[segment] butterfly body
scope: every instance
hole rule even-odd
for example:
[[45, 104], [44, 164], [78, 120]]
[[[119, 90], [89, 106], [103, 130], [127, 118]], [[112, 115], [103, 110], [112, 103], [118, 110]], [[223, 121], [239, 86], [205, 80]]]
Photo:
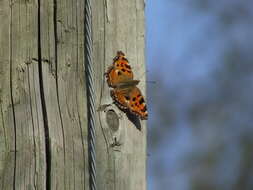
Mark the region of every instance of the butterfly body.
[[118, 51], [116, 56], [113, 60], [113, 65], [109, 66], [107, 72], [105, 73], [107, 80], [108, 86], [112, 88], [113, 88], [110, 92], [111, 96], [114, 101], [115, 104], [122, 110], [126, 112], [128, 111], [133, 114], [134, 114], [142, 119], [147, 119], [148, 115], [148, 114], [145, 101], [143, 96], [140, 90], [137, 86], [139, 82], [139, 80], [134, 80], [133, 77], [133, 73], [127, 59], [126, 58], [124, 53], [120, 51]]

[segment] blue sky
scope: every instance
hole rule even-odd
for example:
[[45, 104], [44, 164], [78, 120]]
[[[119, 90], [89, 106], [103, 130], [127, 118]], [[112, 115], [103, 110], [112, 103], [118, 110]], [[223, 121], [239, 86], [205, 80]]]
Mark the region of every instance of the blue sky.
[[[196, 153], [205, 155], [206, 149], [218, 147], [222, 141], [231, 144], [241, 132], [238, 128], [234, 128], [233, 132], [226, 133], [228, 125], [231, 129], [232, 124], [226, 123], [226, 127], [209, 125], [203, 118], [203, 124], [205, 127], [199, 129], [198, 133], [192, 128], [189, 116], [187, 111], [194, 104], [198, 104], [207, 101], [215, 102], [215, 100], [220, 98], [219, 86], [217, 82], [216, 74], [223, 70], [224, 65], [222, 60], [229, 47], [235, 44], [246, 52], [246, 56], [251, 54], [249, 52], [252, 42], [249, 38], [251, 35], [248, 16], [234, 26], [235, 18], [230, 18], [228, 15], [235, 10], [240, 10], [240, 3], [235, 0], [229, 1], [229, 8], [226, 0], [216, 3], [206, 3], [211, 1], [205, 1], [201, 4], [194, 4], [195, 0], [184, 0], [180, 1], [170, 0], [146, 0], [146, 59], [148, 74], [147, 73], [148, 80], [156, 80], [157, 84], [148, 84], [148, 100], [150, 120], [148, 122], [148, 133], [149, 146], [154, 148], [148, 148], [148, 190], [164, 189], [164, 185], [169, 185], [171, 189], [180, 190], [186, 190], [190, 189], [190, 180], [189, 173], [184, 171], [184, 167], [190, 167], [180, 165], [185, 162], [185, 157]], [[222, 178], [213, 176], [213, 180], [215, 180], [219, 183], [234, 180], [231, 174], [239, 167], [240, 157], [237, 153], [241, 149], [236, 144], [232, 147], [228, 146], [223, 157], [219, 160], [220, 165], [214, 168], [212, 172], [218, 174], [225, 169]], [[167, 105], [169, 111], [173, 105], [174, 116], [174, 121], [173, 123], [156, 120], [159, 114], [163, 113], [162, 109], [167, 109]], [[162, 136], [158, 146], [152, 145], [156, 143], [150, 141], [155, 130], [162, 133], [168, 132], [168, 128], [172, 128], [169, 133]], [[229, 117], [233, 117], [235, 121], [237, 116], [240, 124], [242, 119], [238, 114], [230, 113]], [[158, 108], [156, 100], [165, 102], [163, 108]], [[225, 135], [219, 136], [220, 130], [213, 130], [220, 128], [226, 132]], [[246, 11], [240, 14], [248, 14], [252, 16], [252, 11], [247, 12], [245, 7], [241, 8]], [[227, 158], [234, 158], [227, 162], [223, 162]], [[171, 102], [172, 98], [176, 99], [176, 103]], [[224, 108], [225, 111], [233, 110], [229, 108]], [[199, 172], [190, 168], [193, 173]], [[247, 123], [248, 118], [242, 121]], [[228, 184], [227, 189], [231, 188]]]

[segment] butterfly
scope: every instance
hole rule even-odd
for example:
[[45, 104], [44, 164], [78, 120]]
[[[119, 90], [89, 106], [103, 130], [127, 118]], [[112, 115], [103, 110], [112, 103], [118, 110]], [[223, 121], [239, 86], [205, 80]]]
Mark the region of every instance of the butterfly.
[[137, 86], [137, 84], [141, 81], [137, 80], [133, 80], [133, 72], [125, 55], [122, 51], [118, 51], [116, 56], [114, 57], [112, 65], [108, 67], [107, 71], [105, 74], [107, 81], [108, 86], [114, 89], [110, 90], [110, 94], [116, 106], [120, 109], [125, 112], [129, 112], [136, 115], [137, 116], [142, 120], [146, 120], [148, 117], [147, 107], [143, 96], [140, 90]]

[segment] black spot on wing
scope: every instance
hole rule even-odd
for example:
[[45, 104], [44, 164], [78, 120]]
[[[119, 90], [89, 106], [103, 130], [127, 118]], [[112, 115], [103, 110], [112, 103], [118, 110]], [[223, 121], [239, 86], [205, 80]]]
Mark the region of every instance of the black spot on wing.
[[146, 112], [147, 111], [146, 104], [143, 109], [141, 109], [142, 112]]
[[125, 67], [129, 69], [131, 69], [131, 66], [126, 64]]
[[124, 57], [122, 57], [122, 59], [128, 62], [128, 61], [129, 60]]
[[134, 101], [136, 101], [136, 97], [135, 97], [131, 99]]
[[127, 70], [128, 73], [133, 73], [131, 71]]
[[119, 58], [119, 56], [115, 56], [117, 57], [114, 57], [113, 61], [116, 62]]
[[143, 98], [142, 97], [139, 101], [139, 104], [141, 104], [145, 102]]
[[130, 100], [130, 97], [129, 96], [125, 96], [126, 100]]
[[121, 69], [121, 71], [126, 72], [126, 70], [125, 69]]
[[118, 73], [118, 75], [121, 75], [122, 74], [119, 70]]
[[139, 98], [141, 95], [142, 94], [138, 94], [137, 97]]

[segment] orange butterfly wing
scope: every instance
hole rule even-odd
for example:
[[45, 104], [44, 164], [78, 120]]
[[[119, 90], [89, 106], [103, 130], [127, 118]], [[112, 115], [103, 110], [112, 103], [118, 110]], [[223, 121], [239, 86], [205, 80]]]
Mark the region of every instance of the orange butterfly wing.
[[128, 111], [136, 115], [142, 119], [143, 120], [148, 118], [148, 114], [146, 104], [143, 96], [141, 93], [140, 89], [135, 86], [140, 82], [137, 80], [133, 80], [133, 73], [127, 59], [126, 58], [124, 53], [120, 51], [118, 51], [116, 57], [112, 60], [114, 61], [112, 66], [110, 66], [105, 74], [107, 79], [108, 86], [114, 88], [111, 92], [111, 96], [113, 99], [115, 104], [122, 110], [126, 112]]
[[127, 59], [125, 57], [124, 53], [120, 51], [118, 53], [117, 51], [117, 56], [113, 59], [114, 61], [112, 66], [110, 66], [105, 74], [106, 74], [107, 82], [110, 87], [116, 87], [117, 84], [131, 80], [133, 80], [133, 73]]
[[135, 86], [130, 93], [130, 97], [129, 106], [130, 111], [138, 116], [140, 116], [141, 119], [147, 119], [148, 117], [147, 107], [143, 96], [141, 93], [140, 89]]
[[130, 110], [129, 111], [139, 117], [143, 120], [148, 118], [148, 114], [146, 104], [143, 96], [141, 93], [140, 89], [135, 86], [134, 86], [127, 88], [123, 89], [117, 88], [111, 91], [111, 95], [115, 103], [118, 107], [124, 111]]

